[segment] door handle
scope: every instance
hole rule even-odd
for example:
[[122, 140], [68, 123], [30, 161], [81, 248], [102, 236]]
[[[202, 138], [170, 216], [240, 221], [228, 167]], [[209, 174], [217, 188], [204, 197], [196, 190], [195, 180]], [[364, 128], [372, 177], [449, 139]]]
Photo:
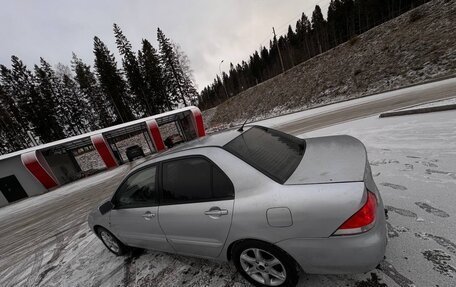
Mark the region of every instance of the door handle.
[[217, 216], [228, 215], [228, 210], [224, 209], [210, 209], [212, 210], [205, 211], [204, 214], [210, 216]]
[[145, 212], [142, 216], [145, 220], [150, 220], [156, 216], [156, 214], [154, 213], [152, 213], [148, 211], [149, 212]]

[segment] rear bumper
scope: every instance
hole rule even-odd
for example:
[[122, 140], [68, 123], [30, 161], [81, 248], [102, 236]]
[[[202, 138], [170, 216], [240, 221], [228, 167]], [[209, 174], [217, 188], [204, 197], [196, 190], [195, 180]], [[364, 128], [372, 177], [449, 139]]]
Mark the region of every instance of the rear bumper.
[[279, 242], [275, 244], [293, 257], [302, 268], [304, 272], [312, 274], [339, 274], [362, 273], [367, 272], [373, 269], [383, 260], [387, 243], [387, 238], [385, 218], [383, 212], [383, 208], [378, 208], [380, 209], [375, 226], [367, 232], [359, 235], [343, 236], [337, 236], [326, 238], [312, 238], [314, 239], [300, 238], [290, 239]]

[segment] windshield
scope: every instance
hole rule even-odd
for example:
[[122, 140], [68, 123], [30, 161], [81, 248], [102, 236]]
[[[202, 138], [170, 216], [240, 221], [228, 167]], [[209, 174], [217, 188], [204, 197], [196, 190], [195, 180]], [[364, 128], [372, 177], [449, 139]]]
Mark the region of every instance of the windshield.
[[254, 126], [234, 139], [224, 146], [225, 149], [279, 183], [283, 183], [288, 179], [298, 166], [304, 154], [305, 148], [305, 140], [268, 128], [258, 126]]

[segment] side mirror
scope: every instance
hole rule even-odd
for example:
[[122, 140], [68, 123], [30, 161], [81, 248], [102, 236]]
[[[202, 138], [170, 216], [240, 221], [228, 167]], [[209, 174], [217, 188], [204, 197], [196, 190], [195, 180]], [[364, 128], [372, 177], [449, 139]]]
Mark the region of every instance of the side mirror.
[[102, 215], [103, 215], [110, 211], [114, 208], [114, 204], [110, 201], [106, 201], [106, 202], [101, 205], [100, 204], [99, 210]]

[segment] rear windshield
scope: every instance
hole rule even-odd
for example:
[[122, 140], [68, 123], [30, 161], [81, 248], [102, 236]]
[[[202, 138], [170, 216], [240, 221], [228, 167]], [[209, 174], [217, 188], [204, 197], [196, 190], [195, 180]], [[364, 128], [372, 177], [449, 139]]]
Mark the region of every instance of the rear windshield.
[[271, 129], [263, 127], [255, 126], [246, 131], [224, 146], [225, 149], [279, 183], [284, 183], [292, 174], [296, 169], [300, 162], [304, 154], [305, 148], [305, 141], [296, 137]]

